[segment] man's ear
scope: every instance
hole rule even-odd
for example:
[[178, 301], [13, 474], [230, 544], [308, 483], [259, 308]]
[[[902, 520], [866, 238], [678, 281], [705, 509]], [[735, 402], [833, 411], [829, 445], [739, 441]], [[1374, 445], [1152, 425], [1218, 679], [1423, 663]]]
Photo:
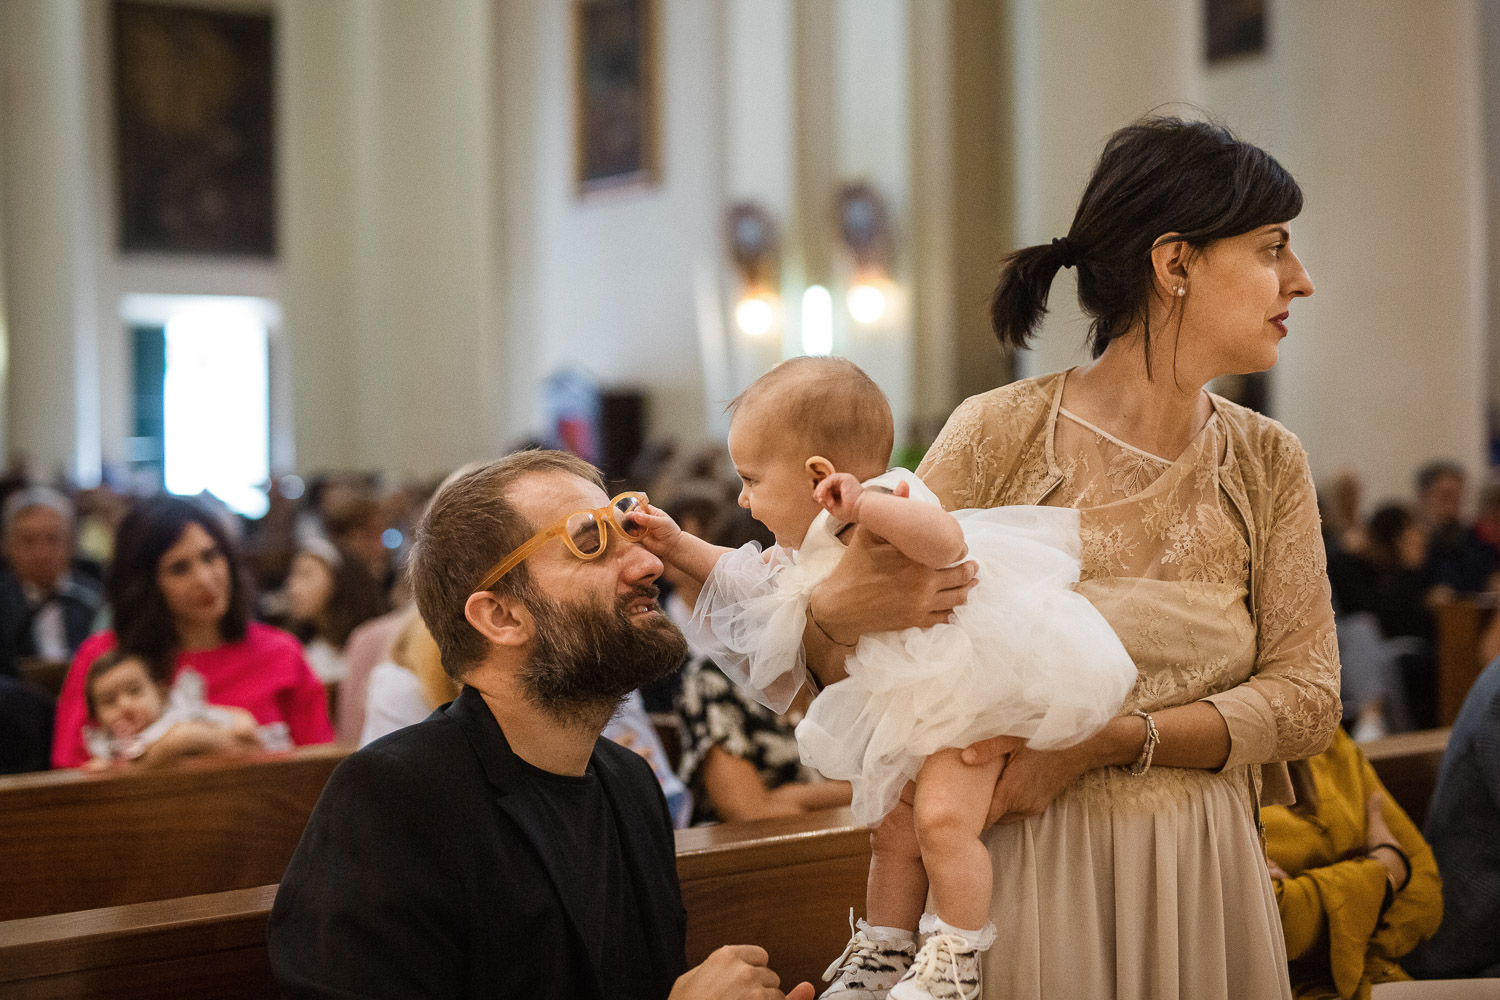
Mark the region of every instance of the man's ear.
[[806, 460], [805, 468], [810, 477], [812, 485], [815, 487], [828, 477], [837, 471], [832, 462], [820, 455], [815, 455]]
[[508, 595], [498, 595], [488, 590], [471, 594], [465, 604], [465, 618], [490, 644], [515, 647], [527, 645], [535, 634], [535, 620], [531, 613], [519, 599]]
[[1156, 294], [1169, 301], [1186, 293], [1187, 287], [1189, 257], [1193, 249], [1186, 242], [1177, 238], [1180, 234], [1174, 232], [1165, 234], [1157, 239], [1151, 252], [1151, 258]]

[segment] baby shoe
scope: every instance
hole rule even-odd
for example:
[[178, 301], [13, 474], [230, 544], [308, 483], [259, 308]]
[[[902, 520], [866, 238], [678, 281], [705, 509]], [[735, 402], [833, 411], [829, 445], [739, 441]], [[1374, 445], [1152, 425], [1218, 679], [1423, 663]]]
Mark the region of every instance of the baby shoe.
[[912, 965], [915, 947], [911, 939], [904, 943], [874, 934], [869, 924], [861, 918], [855, 926], [851, 910], [851, 938], [844, 951], [824, 972], [823, 979], [831, 984], [821, 997], [829, 1000], [886, 1000], [892, 987], [902, 979]]
[[[910, 968], [888, 995], [888, 1000], [979, 1000], [981, 993], [979, 956], [994, 942], [993, 924], [981, 931], [978, 942], [965, 935], [946, 932], [946, 928], [930, 934], [924, 941]], [[923, 916], [922, 931], [929, 931], [936, 918], [931, 914]]]

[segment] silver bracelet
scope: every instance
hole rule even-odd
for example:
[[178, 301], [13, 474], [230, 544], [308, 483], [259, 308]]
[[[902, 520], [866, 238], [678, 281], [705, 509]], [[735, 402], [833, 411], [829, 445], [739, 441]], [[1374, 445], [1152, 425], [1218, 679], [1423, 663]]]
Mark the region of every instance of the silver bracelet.
[[1155, 750], [1160, 741], [1159, 733], [1151, 716], [1142, 710], [1135, 710], [1132, 714], [1145, 720], [1147, 731], [1141, 752], [1135, 763], [1124, 769], [1130, 774], [1137, 777], [1142, 776], [1148, 772], [1151, 766]]

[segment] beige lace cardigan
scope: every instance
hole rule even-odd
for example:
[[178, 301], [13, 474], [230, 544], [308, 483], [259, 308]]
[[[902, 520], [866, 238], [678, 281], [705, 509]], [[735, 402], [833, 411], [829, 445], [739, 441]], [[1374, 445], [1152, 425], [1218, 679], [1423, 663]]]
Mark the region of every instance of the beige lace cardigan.
[[[1340, 665], [1316, 499], [1305, 452], [1296, 437], [1278, 422], [1218, 396], [1210, 395], [1228, 438], [1219, 468], [1221, 488], [1245, 527], [1250, 551], [1248, 601], [1257, 636], [1257, 655], [1252, 677], [1240, 685], [1203, 699], [1215, 705], [1227, 723], [1232, 745], [1224, 768], [1261, 764], [1261, 802], [1287, 805], [1294, 797], [1284, 761], [1314, 756], [1328, 747], [1341, 715], [1339, 688]], [[1016, 382], [966, 400], [953, 413], [917, 471], [949, 509], [1044, 503], [1062, 481], [1062, 471], [1048, 465], [1046, 441], [1057, 416], [1064, 373]]]

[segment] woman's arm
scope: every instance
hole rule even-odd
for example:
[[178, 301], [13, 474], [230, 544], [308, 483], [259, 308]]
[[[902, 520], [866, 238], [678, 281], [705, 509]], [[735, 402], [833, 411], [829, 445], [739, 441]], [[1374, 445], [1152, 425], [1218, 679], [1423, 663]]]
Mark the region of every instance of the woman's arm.
[[789, 795], [776, 795], [766, 789], [754, 767], [749, 761], [733, 755], [717, 745], [708, 749], [703, 762], [703, 785], [716, 811], [722, 820], [729, 822], [799, 814], [805, 809]]
[[1253, 675], [1242, 684], [1204, 699], [1218, 708], [1230, 730], [1230, 751], [1223, 766], [1229, 767], [1311, 757], [1327, 748], [1341, 715], [1339, 658], [1327, 571], [1312, 480], [1305, 454], [1296, 440], [1287, 433], [1267, 456], [1268, 526], [1262, 530], [1256, 565], [1252, 570], [1257, 630], [1257, 655]]
[[804, 632], [804, 650], [809, 668], [823, 687], [844, 678], [844, 656], [863, 634], [912, 627], [924, 627], [947, 621], [953, 609], [966, 602], [977, 567], [971, 561], [951, 568], [935, 569], [916, 563], [860, 525], [854, 531], [846, 552], [831, 574], [817, 585], [810, 596], [808, 620]]
[[888, 542], [909, 559], [928, 567], [939, 568], [951, 565], [963, 558], [967, 549], [961, 527], [953, 516], [936, 505], [913, 500], [908, 496], [867, 489], [854, 477], [846, 473], [834, 473], [819, 483], [814, 493], [816, 499], [836, 518], [848, 523], [859, 524]]
[[[995, 787], [986, 824], [1015, 821], [1041, 814], [1062, 791], [1088, 771], [1107, 766], [1127, 767], [1136, 763], [1145, 747], [1147, 729], [1145, 720], [1132, 714], [1115, 718], [1093, 736], [1072, 747], [1053, 751], [1034, 750], [1023, 746], [1013, 751]], [[1223, 718], [1212, 705], [1202, 701], [1150, 713], [1160, 739], [1152, 758], [1152, 766], [1188, 767], [1215, 770], [1222, 767], [1230, 748], [1229, 730]], [[971, 765], [989, 762], [1014, 745], [1010, 737], [995, 737], [965, 749], [962, 760]]]

